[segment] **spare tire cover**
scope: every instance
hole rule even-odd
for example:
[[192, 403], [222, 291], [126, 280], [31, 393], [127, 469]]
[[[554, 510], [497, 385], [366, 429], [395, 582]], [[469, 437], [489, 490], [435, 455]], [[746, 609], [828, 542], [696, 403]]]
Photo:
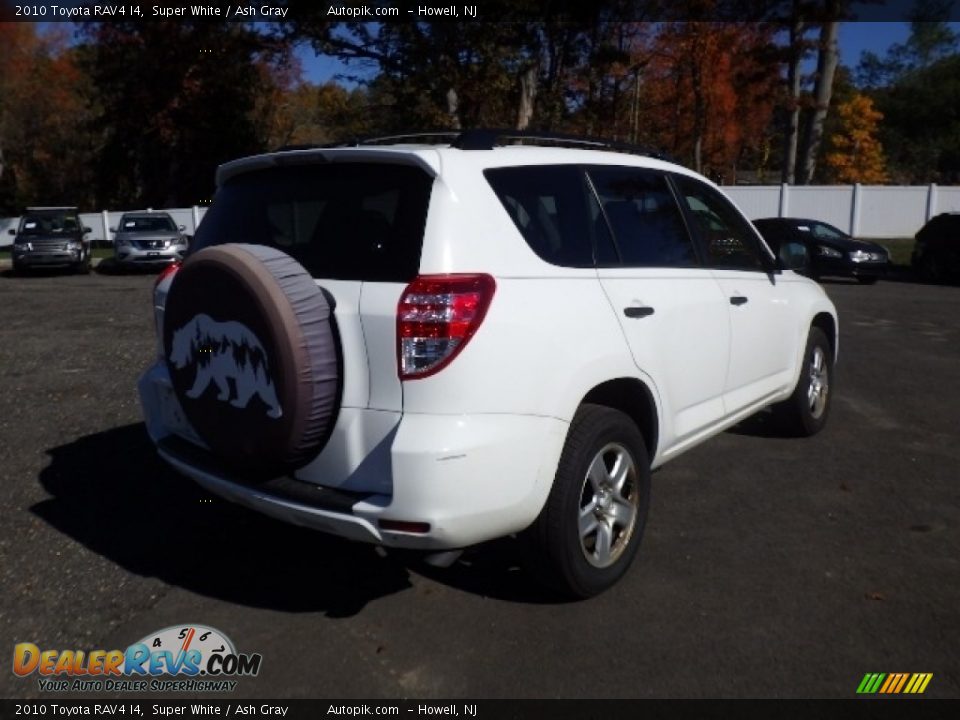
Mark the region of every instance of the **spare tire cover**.
[[322, 291], [301, 264], [279, 250], [259, 245], [228, 244], [206, 248], [190, 255], [175, 276], [166, 300], [163, 333], [166, 362], [177, 397], [188, 420], [209, 448], [235, 471], [245, 476], [271, 477], [291, 471], [314, 458], [328, 438], [338, 411], [340, 370], [331, 307]]

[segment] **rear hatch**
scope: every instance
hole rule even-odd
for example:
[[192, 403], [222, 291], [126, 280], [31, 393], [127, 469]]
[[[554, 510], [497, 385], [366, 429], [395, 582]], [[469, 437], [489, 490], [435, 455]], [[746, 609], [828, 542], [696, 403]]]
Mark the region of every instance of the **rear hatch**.
[[401, 293], [418, 272], [428, 206], [434, 177], [427, 166], [416, 156], [327, 152], [286, 153], [233, 163], [221, 169], [216, 197], [198, 229], [191, 252], [222, 243], [248, 243], [274, 246], [298, 260], [316, 280], [332, 304], [343, 357], [342, 407], [402, 411], [402, 389], [396, 366], [396, 310]]

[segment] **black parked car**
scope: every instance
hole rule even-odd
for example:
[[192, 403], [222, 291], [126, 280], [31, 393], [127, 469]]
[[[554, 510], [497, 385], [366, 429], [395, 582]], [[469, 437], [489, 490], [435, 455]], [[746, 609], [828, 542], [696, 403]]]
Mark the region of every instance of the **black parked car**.
[[879, 244], [856, 240], [846, 233], [827, 223], [816, 220], [793, 218], [767, 218], [755, 220], [754, 224], [775, 253], [779, 253], [780, 245], [787, 242], [799, 242], [808, 248], [808, 265], [802, 272], [812, 278], [817, 279], [824, 276], [854, 277], [861, 283], [872, 284], [885, 274], [889, 265], [889, 256], [887, 250]]
[[912, 257], [912, 267], [925, 281], [936, 282], [960, 278], [960, 213], [953, 212], [940, 214], [934, 217], [916, 233], [916, 241]]

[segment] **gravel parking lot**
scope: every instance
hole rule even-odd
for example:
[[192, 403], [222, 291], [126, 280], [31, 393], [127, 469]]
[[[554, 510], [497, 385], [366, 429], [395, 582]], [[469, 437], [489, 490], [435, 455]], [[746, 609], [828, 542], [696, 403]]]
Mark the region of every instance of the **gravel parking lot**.
[[[150, 275], [0, 276], [0, 594], [0, 648], [8, 654], [19, 641], [56, 649], [119, 649], [170, 624], [201, 623], [221, 629], [244, 651], [264, 655], [259, 677], [242, 679], [232, 697], [851, 697], [866, 672], [933, 672], [927, 697], [960, 697], [960, 292], [960, 288], [885, 281], [871, 287], [839, 282], [825, 285], [841, 315], [841, 348], [832, 418], [825, 433], [805, 441], [774, 438], [760, 417], [706, 443], [655, 473], [648, 531], [637, 563], [619, 587], [586, 603], [556, 603], [515, 566], [511, 540], [478, 549], [449, 570], [429, 570], [405, 558], [281, 524], [211, 497], [160, 463], [145, 435], [135, 389], [136, 378], [154, 354]], [[0, 674], [0, 697], [44, 697], [35, 678], [16, 679], [7, 666]]]

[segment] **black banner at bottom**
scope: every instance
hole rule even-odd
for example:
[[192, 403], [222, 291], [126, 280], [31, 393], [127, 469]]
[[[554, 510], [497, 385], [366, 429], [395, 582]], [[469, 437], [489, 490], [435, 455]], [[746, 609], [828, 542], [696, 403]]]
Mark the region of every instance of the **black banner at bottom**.
[[918, 720], [960, 717], [960, 700], [908, 699], [903, 698], [834, 700], [433, 700], [232, 700], [73, 700], [64, 698], [53, 700], [0, 700], [0, 719], [104, 717], [124, 720], [186, 718], [213, 718], [307, 720], [319, 718], [397, 718], [407, 720], [430, 718], [457, 718], [463, 720], [505, 720], [533, 718], [555, 720], [658, 720], [702, 720], [761, 717], [766, 720], [792, 718], [842, 718], [846, 720], [883, 720], [887, 718], [908, 718]]

